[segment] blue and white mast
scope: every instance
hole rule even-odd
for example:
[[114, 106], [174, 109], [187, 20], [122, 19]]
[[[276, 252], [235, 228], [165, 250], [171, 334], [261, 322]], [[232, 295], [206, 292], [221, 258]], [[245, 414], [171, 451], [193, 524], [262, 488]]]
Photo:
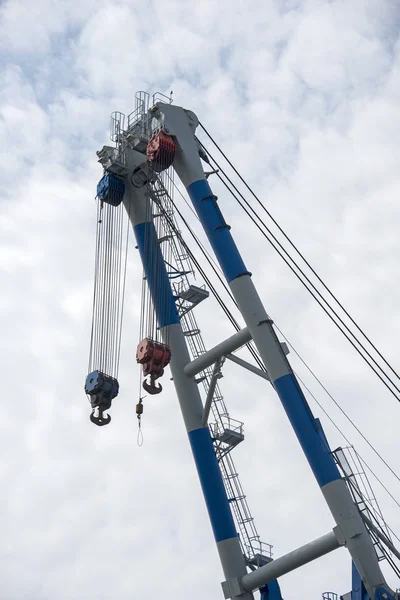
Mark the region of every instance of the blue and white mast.
[[[177, 146], [174, 168], [186, 188], [249, 331], [267, 370], [270, 379], [281, 401], [329, 508], [336, 523], [335, 534], [339, 544], [344, 544], [348, 549], [359, 574], [371, 599], [392, 600], [395, 596], [388, 586], [380, 568], [372, 541], [331, 454], [321, 427], [314, 417], [273, 328], [272, 321], [268, 315], [253, 283], [251, 276], [242, 259], [217, 203], [217, 199], [210, 188], [200, 161], [198, 144], [194, 136], [198, 121], [195, 114], [182, 108], [159, 102], [152, 110], [153, 116], [165, 133], [172, 136]], [[231, 590], [238, 586], [244, 591], [261, 586], [260, 574], [256, 571], [239, 580], [228, 582]], [[309, 552], [309, 560], [318, 556], [318, 545], [316, 540], [313, 544], [315, 552]], [[258, 569], [267, 573], [275, 562]], [[321, 538], [321, 546], [329, 546], [328, 540]]]
[[[217, 200], [208, 183], [200, 159], [201, 151], [194, 135], [199, 121], [193, 112], [159, 101], [149, 110], [139, 97], [141, 104], [126, 128], [118, 127], [112, 139], [117, 142], [117, 148], [105, 146], [97, 155], [111, 179], [106, 177], [104, 195], [108, 194], [113, 174], [118, 178], [118, 202], [123, 201], [134, 230], [161, 335], [170, 350], [172, 375], [207, 507], [225, 578], [222, 584], [225, 598], [253, 600], [253, 591], [260, 589], [263, 600], [282, 600], [277, 578], [343, 545], [349, 550], [354, 566], [353, 583], [359, 576], [360, 585], [371, 600], [400, 600], [389, 587], [381, 571], [372, 541], [357, 508], [333, 458], [320, 423], [313, 415], [286, 357], [285, 349], [276, 336], [272, 322], [265, 309], [218, 205]], [[334, 530], [248, 573], [246, 561], [242, 551], [208, 425], [208, 417], [212, 396], [211, 392], [203, 406], [195, 376], [213, 364], [215, 377], [225, 356], [247, 366], [244, 362], [230, 354], [251, 340], [255, 343], [267, 371], [259, 373], [271, 382], [279, 397], [335, 521]], [[173, 147], [171, 163], [186, 188], [245, 322], [245, 328], [192, 361], [189, 352], [153, 220], [149, 187], [152, 177], [151, 164], [156, 156], [162, 171], [162, 153], [168, 150], [168, 143]]]
[[[133, 227], [148, 284], [156, 313], [161, 334], [171, 350], [171, 371], [190, 444], [197, 469], [224, 574], [227, 580], [243, 577], [247, 573], [245, 560], [241, 548], [214, 449], [208, 425], [203, 422], [204, 410], [198, 386], [193, 377], [186, 376], [183, 368], [190, 362], [190, 358], [164, 261], [160, 248], [149, 204], [147, 185], [137, 186], [133, 185], [132, 178], [125, 178], [125, 186], [124, 203]], [[133, 150], [126, 153], [128, 163], [127, 167], [130, 174], [139, 167], [146, 171], [146, 163], [142, 154]], [[243, 344], [243, 337], [228, 345], [231, 351]], [[253, 593], [249, 591], [240, 596], [244, 600], [253, 600]]]

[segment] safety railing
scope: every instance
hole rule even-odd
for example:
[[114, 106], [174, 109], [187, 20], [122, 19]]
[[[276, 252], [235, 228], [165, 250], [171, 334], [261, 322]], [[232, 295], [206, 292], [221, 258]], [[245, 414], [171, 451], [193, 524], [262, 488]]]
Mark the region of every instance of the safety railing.
[[110, 131], [110, 140], [118, 145], [121, 141], [124, 129], [125, 123], [125, 114], [119, 111], [115, 111], [111, 114]]
[[[260, 566], [272, 558], [272, 545], [261, 542], [230, 452], [235, 446], [237, 439], [243, 436], [243, 422], [233, 419], [229, 415], [222, 393], [217, 383], [215, 387], [211, 409], [214, 424], [210, 426], [214, 439], [214, 447], [233, 515], [235, 520], [241, 546], [247, 562], [251, 566]], [[188, 254], [177, 234], [178, 230], [173, 209], [173, 205], [168, 191], [162, 181], [158, 178], [151, 186], [150, 195], [158, 207], [157, 214], [161, 219], [163, 226], [162, 236], [168, 244], [172, 246], [171, 250], [175, 266], [182, 275], [182, 280], [174, 282], [174, 294], [178, 296], [180, 290], [186, 289], [191, 284], [187, 273], [193, 273], [193, 268]], [[182, 328], [184, 332], [192, 359], [196, 358], [207, 351], [193, 311], [182, 305], [180, 312]], [[196, 379], [204, 388], [205, 393], [208, 393], [213, 373], [213, 366], [210, 366], [197, 375]], [[222, 442], [224, 433], [227, 433], [226, 440]]]
[[214, 438], [217, 439], [224, 434], [226, 430], [233, 432], [241, 436], [243, 435], [243, 431], [244, 423], [230, 417], [229, 414], [223, 414], [219, 423], [210, 424], [211, 431]]

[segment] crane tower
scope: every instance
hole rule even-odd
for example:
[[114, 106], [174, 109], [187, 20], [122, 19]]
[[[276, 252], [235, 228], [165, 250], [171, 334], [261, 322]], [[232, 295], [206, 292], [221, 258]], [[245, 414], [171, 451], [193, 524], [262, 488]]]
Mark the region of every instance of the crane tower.
[[[140, 340], [136, 357], [142, 369], [143, 386], [148, 394], [160, 394], [163, 371], [169, 366], [204, 496], [224, 576], [222, 591], [225, 598], [251, 600], [259, 590], [262, 600], [282, 600], [279, 580], [281, 576], [342, 547], [349, 552], [353, 567], [353, 585], [348, 600], [399, 600], [400, 596], [389, 587], [381, 570], [376, 545], [385, 536], [360, 509], [350, 486], [344, 456], [331, 451], [320, 421], [314, 417], [288, 359], [288, 348], [278, 337], [253, 281], [251, 272], [243, 260], [209, 182], [213, 173], [208, 154], [196, 135], [200, 120], [192, 111], [173, 105], [168, 97], [137, 92], [135, 110], [126, 117], [121, 113], [113, 113], [111, 121], [111, 146], [105, 146], [96, 154], [105, 171], [97, 189], [98, 213], [95, 295], [89, 373], [84, 387], [92, 406], [91, 419], [96, 425], [107, 425], [112, 417], [106, 415], [119, 391], [118, 372], [123, 306], [122, 274], [124, 270], [122, 246], [123, 214], [127, 215], [134, 232], [144, 271], [144, 285]], [[271, 546], [262, 542], [254, 523], [233, 462], [232, 451], [243, 439], [243, 424], [230, 417], [218, 384], [224, 360], [230, 360], [260, 376], [275, 390], [332, 515], [332, 530], [281, 557], [272, 559]], [[174, 172], [186, 190], [224, 276], [227, 287], [242, 315], [245, 326], [207, 351], [192, 310], [210, 294], [204, 286], [194, 285], [190, 278], [194, 257], [187, 249], [177, 226], [171, 190]], [[250, 342], [260, 358], [260, 369], [235, 356], [234, 352]], [[337, 600], [336, 594], [326, 592], [322, 598]], [[141, 400], [136, 408], [139, 420], [143, 409]], [[202, 386], [206, 394], [203, 402], [200, 390]]]

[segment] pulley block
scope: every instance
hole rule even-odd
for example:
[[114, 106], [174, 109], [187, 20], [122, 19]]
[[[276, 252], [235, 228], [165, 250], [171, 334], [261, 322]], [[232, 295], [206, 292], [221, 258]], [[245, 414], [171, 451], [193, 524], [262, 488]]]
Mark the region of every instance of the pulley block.
[[148, 143], [146, 149], [146, 155], [153, 168], [156, 172], [160, 172], [171, 166], [173, 162], [176, 150], [176, 146], [171, 136], [167, 135], [161, 129], [158, 133], [154, 134]]
[[159, 394], [162, 390], [162, 386], [155, 384], [156, 379], [160, 378], [164, 373], [164, 369], [169, 363], [171, 359], [171, 351], [168, 345], [155, 341], [150, 338], [146, 338], [140, 342], [137, 348], [136, 357], [137, 363], [142, 364], [144, 377], [149, 376], [149, 383], [145, 379], [143, 382], [143, 388], [150, 394]]
[[[98, 370], [96, 370], [87, 376], [85, 384], [85, 393], [89, 395], [92, 408], [92, 412], [89, 419], [96, 425], [101, 426], [108, 424], [111, 420], [111, 415], [103, 416], [104, 411], [110, 409], [113, 399], [118, 395], [119, 389], [119, 384], [117, 379], [107, 375]], [[95, 414], [97, 408], [97, 415]]]
[[115, 207], [119, 206], [122, 202], [125, 190], [125, 185], [124, 181], [112, 173], [106, 172], [102, 178], [99, 182], [97, 186], [97, 195], [100, 200]]

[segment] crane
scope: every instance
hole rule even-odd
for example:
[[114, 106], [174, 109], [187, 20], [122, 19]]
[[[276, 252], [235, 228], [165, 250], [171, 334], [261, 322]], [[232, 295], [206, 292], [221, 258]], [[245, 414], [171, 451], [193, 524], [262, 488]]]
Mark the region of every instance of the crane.
[[[225, 598], [252, 600], [256, 591], [260, 591], [262, 600], [282, 600], [279, 577], [342, 547], [349, 551], [352, 567], [352, 591], [343, 600], [400, 600], [400, 595], [389, 587], [381, 570], [378, 548], [386, 557], [399, 554], [375, 514], [360, 504], [363, 493], [344, 449], [331, 451], [320, 420], [315, 418], [288, 359], [289, 347], [279, 337], [258, 293], [250, 272], [244, 262], [209, 182], [218, 171], [205, 147], [195, 135], [200, 121], [193, 111], [174, 105], [169, 97], [137, 92], [135, 110], [126, 117], [123, 113], [113, 112], [111, 120], [111, 146], [105, 145], [97, 154], [104, 172], [96, 190], [98, 198], [95, 287], [90, 357], [85, 389], [91, 404], [90, 420], [98, 426], [108, 425], [112, 417], [107, 412], [119, 391], [118, 372], [126, 264], [123, 251], [124, 214], [133, 228], [144, 272], [140, 337], [135, 360], [142, 366], [142, 386], [149, 396], [162, 392], [160, 380], [169, 366], [204, 496], [224, 576], [222, 591]], [[218, 383], [226, 359], [255, 373], [275, 390], [332, 515], [333, 529], [278, 558], [272, 558], [272, 546], [261, 541], [233, 462], [232, 451], [244, 439], [243, 423], [230, 417]], [[176, 221], [177, 207], [173, 199], [174, 173], [185, 189], [225, 279], [225, 287], [241, 313], [246, 327], [241, 328], [235, 323], [236, 332], [207, 351], [194, 314], [195, 307], [208, 298], [209, 290], [191, 282], [192, 264], [203, 270], [184, 240]], [[258, 367], [236, 356], [234, 352], [247, 345], [257, 360]], [[139, 424], [143, 413], [143, 400], [141, 396], [136, 408]], [[337, 600], [336, 594], [326, 592], [323, 600]], [[206, 396], [203, 402], [200, 390], [202, 385]]]

